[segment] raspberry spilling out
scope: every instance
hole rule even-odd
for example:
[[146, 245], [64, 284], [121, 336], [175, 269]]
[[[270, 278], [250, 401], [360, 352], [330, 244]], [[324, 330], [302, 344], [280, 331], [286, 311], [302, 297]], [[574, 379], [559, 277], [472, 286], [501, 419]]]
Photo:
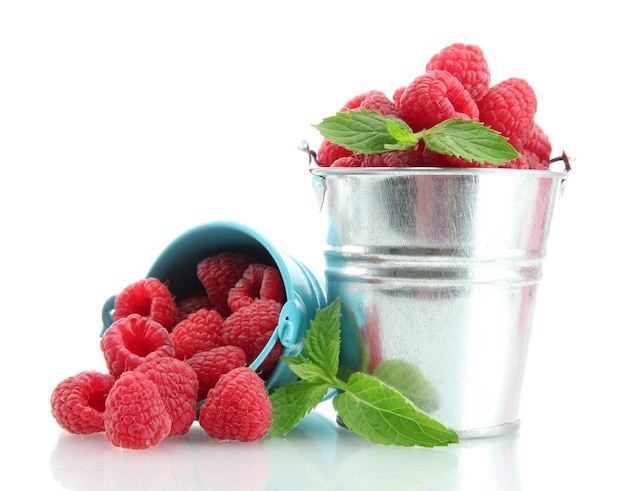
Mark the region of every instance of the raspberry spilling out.
[[175, 356], [182, 360], [189, 358], [198, 352], [208, 350], [221, 344], [223, 321], [222, 317], [215, 309], [209, 310], [201, 308], [201, 309], [191, 314], [185, 319], [178, 323], [173, 330], [170, 336], [175, 349]]
[[[282, 352], [282, 344], [277, 340], [255, 371], [250, 367], [270, 341], [277, 326], [286, 295], [285, 286], [279, 271], [275, 266], [257, 262], [245, 255], [228, 252], [205, 258], [197, 264], [197, 275], [204, 288], [183, 295], [171, 310], [171, 295], [163, 293], [167, 286], [153, 278], [133, 283], [121, 292], [114, 322], [103, 334], [100, 345], [109, 373], [86, 371], [64, 380], [55, 387], [50, 398], [52, 414], [62, 428], [73, 433], [84, 434], [102, 432], [113, 445], [128, 449], [144, 449], [154, 446], [167, 437], [185, 435], [200, 416], [201, 425], [212, 438], [253, 441], [263, 437], [271, 424], [271, 409], [264, 382], [271, 374]], [[164, 311], [177, 313], [177, 321], [173, 324], [162, 320]], [[204, 410], [201, 417], [197, 409], [202, 403]]]
[[244, 350], [239, 347], [226, 345], [216, 347], [207, 351], [198, 352], [185, 361], [196, 373], [198, 384], [197, 401], [201, 401], [205, 399], [209, 390], [214, 387], [221, 376], [236, 368], [246, 366], [246, 354]]
[[391, 98], [379, 91], [373, 90], [354, 96], [340, 108], [339, 112], [366, 109], [385, 115], [393, 115], [408, 124], [415, 133], [430, 128], [450, 118], [462, 118], [480, 122], [505, 136], [518, 153], [519, 157], [500, 166], [487, 163], [479, 163], [448, 155], [434, 153], [423, 148], [422, 142], [411, 151], [391, 151], [370, 155], [360, 155], [326, 139], [322, 140], [316, 157], [318, 165], [326, 167], [483, 167], [548, 170], [551, 162], [550, 155], [552, 148], [547, 136], [534, 120], [537, 108], [537, 98], [530, 84], [522, 78], [510, 78], [491, 86], [491, 72], [483, 52], [476, 44], [453, 43], [432, 56], [425, 66], [425, 71], [407, 84], [395, 89]]
[[146, 375], [157, 387], [159, 394], [165, 405], [171, 420], [171, 429], [167, 436], [177, 436], [186, 434], [194, 421], [196, 416], [196, 407], [198, 388], [198, 379], [194, 370], [186, 363], [173, 357], [160, 357], [143, 363], [137, 367], [135, 371]]
[[83, 371], [60, 382], [53, 391], [50, 400], [53, 416], [61, 427], [69, 432], [77, 434], [89, 434], [104, 431], [104, 412], [106, 399], [115, 381], [113, 375], [92, 371]]
[[156, 445], [170, 433], [172, 421], [165, 403], [159, 393], [157, 385], [149, 379], [147, 375], [133, 370], [122, 374], [116, 381], [110, 391], [105, 403], [104, 422], [105, 436], [114, 446], [130, 449], [144, 449]]
[[171, 330], [178, 320], [178, 313], [176, 303], [172, 295], [166, 286], [161, 281], [156, 278], [147, 278], [141, 280], [126, 287], [120, 294], [116, 296], [113, 314], [112, 315], [113, 321], [121, 319], [131, 314], [139, 314], [150, 318], [159, 323], [168, 330]]
[[114, 377], [118, 377], [125, 371], [134, 369], [145, 361], [158, 357], [175, 355], [175, 349], [169, 333], [162, 325], [148, 317], [137, 314], [132, 314], [127, 317], [118, 319], [105, 331], [100, 344], [108, 369]]
[[200, 409], [199, 424], [207, 433], [209, 437], [222, 440], [236, 440], [244, 442], [257, 441], [266, 435], [272, 423], [271, 404], [262, 380], [253, 370], [247, 367], [241, 367], [234, 369], [222, 376], [214, 387], [208, 391], [206, 400]]

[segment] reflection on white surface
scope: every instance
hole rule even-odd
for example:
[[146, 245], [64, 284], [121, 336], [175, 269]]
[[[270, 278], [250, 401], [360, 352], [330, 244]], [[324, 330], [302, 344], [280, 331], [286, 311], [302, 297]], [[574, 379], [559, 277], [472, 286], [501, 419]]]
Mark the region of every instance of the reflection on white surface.
[[115, 448], [100, 434], [81, 437], [61, 432], [50, 457], [50, 466], [53, 477], [65, 488], [74, 490], [177, 489], [241, 490], [381, 490], [516, 490], [520, 489], [516, 449], [517, 436], [462, 441], [460, 445], [431, 449], [375, 445], [338, 426], [323, 408], [312, 413], [285, 437], [269, 438], [253, 443], [221, 442], [209, 440], [203, 430], [196, 424], [186, 436], [169, 438], [152, 448], [138, 451]]

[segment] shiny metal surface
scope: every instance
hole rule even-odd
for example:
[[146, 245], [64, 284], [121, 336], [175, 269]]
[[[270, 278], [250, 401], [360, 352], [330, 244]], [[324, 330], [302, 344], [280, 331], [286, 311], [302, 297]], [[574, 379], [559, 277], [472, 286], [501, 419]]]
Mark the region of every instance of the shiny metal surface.
[[342, 317], [342, 363], [377, 374], [398, 386], [425, 411], [465, 437], [487, 436], [514, 432], [519, 424], [517, 413], [534, 310], [551, 222], [567, 176], [560, 172], [493, 169], [350, 169], [310, 167], [327, 225], [325, 264], [328, 300], [340, 297], [345, 305]]

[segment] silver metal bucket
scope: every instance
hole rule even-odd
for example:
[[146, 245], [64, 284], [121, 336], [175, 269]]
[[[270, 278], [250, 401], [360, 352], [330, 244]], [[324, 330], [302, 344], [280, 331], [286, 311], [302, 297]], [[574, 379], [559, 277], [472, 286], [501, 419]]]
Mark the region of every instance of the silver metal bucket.
[[551, 223], [568, 174], [559, 172], [509, 169], [414, 168], [380, 169], [354, 168], [310, 167], [322, 209], [326, 222], [325, 272], [329, 302], [338, 297], [343, 301], [341, 362], [355, 369], [373, 372], [405, 392], [421, 408], [465, 438], [506, 434], [518, 429], [518, 408], [535, 302]]

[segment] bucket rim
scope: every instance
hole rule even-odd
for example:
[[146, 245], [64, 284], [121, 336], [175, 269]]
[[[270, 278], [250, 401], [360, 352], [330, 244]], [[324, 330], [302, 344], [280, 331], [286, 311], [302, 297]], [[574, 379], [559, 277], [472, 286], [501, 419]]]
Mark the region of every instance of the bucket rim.
[[568, 171], [543, 170], [535, 169], [490, 168], [438, 167], [327, 167], [311, 164], [308, 171], [313, 175], [318, 177], [335, 176], [358, 176], [358, 175], [379, 177], [400, 176], [472, 176], [491, 175], [522, 177], [551, 178], [566, 179], [569, 175]]

